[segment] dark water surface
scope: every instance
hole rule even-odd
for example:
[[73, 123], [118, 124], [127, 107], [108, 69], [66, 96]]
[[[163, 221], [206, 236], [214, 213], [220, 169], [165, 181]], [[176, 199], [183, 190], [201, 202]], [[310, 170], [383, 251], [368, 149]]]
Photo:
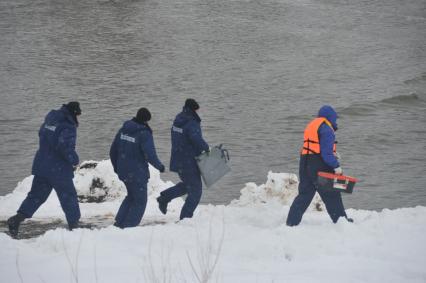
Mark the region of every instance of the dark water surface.
[[[109, 147], [115, 133], [125, 119], [131, 118], [140, 106], [148, 107], [154, 115], [151, 124], [160, 157], [167, 165], [170, 157], [170, 124], [186, 98], [191, 96], [200, 102], [205, 139], [212, 145], [224, 143], [231, 153], [233, 172], [203, 196], [203, 202], [226, 203], [237, 197], [246, 182], [264, 183], [268, 171], [297, 173], [299, 152], [304, 127], [321, 105], [327, 103], [336, 107], [341, 117], [337, 134], [344, 172], [360, 179], [356, 193], [344, 198], [348, 207], [374, 209], [426, 205], [426, 126], [426, 2], [422, 0], [397, 1], [393, 0], [364, 1], [254, 0], [138, 0], [108, 1], [86, 0], [1, 0], [0, 8], [0, 196], [11, 192], [19, 181], [30, 174], [32, 158], [38, 146], [37, 129], [49, 110], [71, 100], [80, 100], [83, 110], [78, 131], [78, 151], [82, 160], [107, 160]], [[162, 179], [177, 181], [175, 174], [167, 173]]]

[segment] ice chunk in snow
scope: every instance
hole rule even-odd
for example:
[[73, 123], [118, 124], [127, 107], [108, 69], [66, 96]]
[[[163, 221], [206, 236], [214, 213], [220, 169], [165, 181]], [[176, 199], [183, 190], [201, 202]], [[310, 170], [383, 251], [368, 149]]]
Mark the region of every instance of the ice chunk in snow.
[[[282, 204], [290, 206], [293, 200], [297, 195], [298, 191], [298, 178], [295, 174], [287, 173], [274, 173], [269, 170], [266, 183], [258, 186], [254, 183], [247, 183], [245, 187], [241, 191], [241, 195], [239, 199], [231, 202], [234, 205], [246, 206], [251, 204], [266, 203], [270, 201], [278, 201]], [[315, 194], [314, 198], [310, 205], [309, 209], [323, 211], [324, 205], [318, 194]]]
[[[82, 163], [75, 173], [74, 182], [80, 202], [98, 202], [111, 201], [122, 197], [127, 194], [124, 183], [120, 181], [117, 175], [114, 171], [110, 160], [104, 160], [99, 162], [95, 161], [86, 161]], [[148, 195], [157, 194], [165, 187], [173, 185], [171, 182], [164, 182], [161, 180], [159, 171], [149, 165], [150, 174], [151, 176], [148, 185]]]

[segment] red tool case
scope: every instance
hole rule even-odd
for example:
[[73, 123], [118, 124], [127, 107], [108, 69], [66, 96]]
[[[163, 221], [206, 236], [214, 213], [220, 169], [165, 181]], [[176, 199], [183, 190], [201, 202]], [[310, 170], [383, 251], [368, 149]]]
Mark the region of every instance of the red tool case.
[[338, 191], [348, 193], [352, 193], [356, 182], [357, 182], [357, 179], [349, 176], [341, 175], [337, 175], [333, 173], [322, 172], [318, 172], [318, 188], [319, 190], [330, 191]]

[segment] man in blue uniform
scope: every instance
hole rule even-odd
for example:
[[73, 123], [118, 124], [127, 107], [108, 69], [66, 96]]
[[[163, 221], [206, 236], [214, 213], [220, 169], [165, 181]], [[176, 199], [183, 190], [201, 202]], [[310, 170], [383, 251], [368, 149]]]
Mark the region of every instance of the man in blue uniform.
[[150, 177], [148, 162], [161, 172], [165, 172], [165, 167], [158, 158], [156, 152], [151, 128], [147, 122], [151, 119], [151, 115], [148, 109], [144, 108], [140, 108], [137, 113], [136, 117], [124, 123], [122, 127], [118, 132], [114, 140], [110, 149], [110, 156], [113, 167], [120, 180], [124, 182], [128, 193], [121, 205], [115, 219], [116, 221], [114, 225], [120, 228], [134, 227], [139, 224], [144, 214], [147, 202], [147, 184]]
[[318, 172], [320, 171], [338, 174], [342, 174], [342, 170], [336, 156], [335, 132], [337, 129], [337, 120], [338, 116], [335, 110], [331, 106], [325, 105], [319, 110], [318, 117], [311, 121], [307, 126], [304, 133], [304, 142], [301, 153], [299, 168], [299, 175], [300, 179], [299, 188], [299, 193], [291, 205], [287, 220], [287, 226], [295, 226], [300, 223], [303, 215], [313, 198], [316, 192], [318, 192], [326, 207], [326, 209], [333, 222], [336, 223], [340, 217], [344, 217], [352, 223], [353, 219], [347, 217], [343, 204], [340, 192], [328, 192], [317, 190], [318, 186], [317, 182]]
[[75, 150], [76, 142], [76, 132], [78, 125], [77, 116], [81, 114], [80, 106], [78, 102], [71, 102], [63, 106], [58, 110], [53, 110], [49, 112], [39, 130], [39, 148], [33, 161], [32, 172], [34, 176], [31, 189], [26, 198], [21, 205], [16, 214], [7, 220], [10, 233], [13, 237], [17, 236], [20, 223], [27, 218], [31, 218], [37, 210], [47, 199], [53, 189], [55, 189], [66, 218], [70, 230], [77, 228], [80, 217], [80, 213], [76, 190], [73, 183], [74, 169], [79, 163], [79, 158]]
[[209, 146], [203, 139], [200, 125], [201, 120], [197, 113], [200, 105], [193, 99], [187, 99], [183, 108], [183, 111], [176, 116], [171, 129], [171, 136], [172, 142], [170, 170], [177, 173], [182, 181], [174, 186], [163, 191], [157, 199], [160, 209], [163, 214], [167, 214], [167, 205], [172, 199], [188, 194], [180, 214], [180, 219], [187, 218], [191, 218], [201, 198], [202, 192], [202, 185], [201, 176], [195, 158], [203, 152], [209, 150]]

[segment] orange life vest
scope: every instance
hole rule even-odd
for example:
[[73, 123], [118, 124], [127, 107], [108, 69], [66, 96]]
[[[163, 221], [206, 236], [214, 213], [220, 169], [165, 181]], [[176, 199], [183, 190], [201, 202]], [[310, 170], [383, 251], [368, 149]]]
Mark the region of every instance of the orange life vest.
[[[333, 129], [331, 124], [327, 119], [322, 117], [318, 117], [311, 121], [307, 126], [304, 132], [304, 140], [303, 147], [301, 151], [302, 156], [303, 155], [312, 154], [320, 154], [320, 144], [318, 132], [320, 126], [324, 123], [325, 123]], [[333, 151], [336, 152], [336, 142], [335, 142], [333, 147]]]

